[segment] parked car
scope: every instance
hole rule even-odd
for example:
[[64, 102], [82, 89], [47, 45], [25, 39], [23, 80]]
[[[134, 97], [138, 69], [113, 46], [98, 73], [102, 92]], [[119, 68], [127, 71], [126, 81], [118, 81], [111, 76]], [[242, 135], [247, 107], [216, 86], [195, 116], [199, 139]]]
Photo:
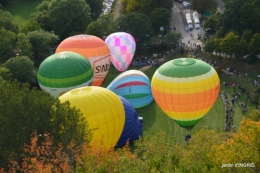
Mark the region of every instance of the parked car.
[[195, 29], [200, 29], [200, 24], [199, 19], [194, 19], [194, 23]]
[[189, 30], [192, 30], [193, 29], [192, 20], [187, 20], [187, 26]]

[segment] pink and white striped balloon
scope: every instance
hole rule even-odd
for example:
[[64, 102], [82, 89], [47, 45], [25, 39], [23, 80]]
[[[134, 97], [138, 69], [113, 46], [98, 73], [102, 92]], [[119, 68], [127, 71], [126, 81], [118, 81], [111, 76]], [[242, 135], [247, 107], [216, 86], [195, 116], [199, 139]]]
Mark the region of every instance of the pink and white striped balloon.
[[124, 32], [117, 32], [111, 34], [105, 39], [105, 43], [106, 43], [110, 50], [110, 54], [111, 54], [110, 60], [116, 69], [121, 72], [126, 71], [129, 66], [133, 58], [136, 48], [136, 44], [135, 40], [132, 35], [129, 34]]

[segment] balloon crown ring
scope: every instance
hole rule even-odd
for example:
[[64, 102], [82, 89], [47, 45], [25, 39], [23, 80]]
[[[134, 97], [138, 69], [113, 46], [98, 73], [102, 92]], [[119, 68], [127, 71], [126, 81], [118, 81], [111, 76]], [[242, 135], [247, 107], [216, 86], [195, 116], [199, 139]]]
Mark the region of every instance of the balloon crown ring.
[[179, 58], [181, 59], [177, 59], [172, 62], [174, 65], [179, 66], [187, 66], [192, 65], [197, 62], [195, 61], [197, 60], [190, 58]]

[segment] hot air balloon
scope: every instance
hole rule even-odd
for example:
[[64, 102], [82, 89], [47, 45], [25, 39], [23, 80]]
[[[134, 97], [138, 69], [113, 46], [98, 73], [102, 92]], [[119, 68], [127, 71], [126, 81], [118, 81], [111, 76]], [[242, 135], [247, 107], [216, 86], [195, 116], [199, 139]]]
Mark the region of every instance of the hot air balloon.
[[123, 97], [119, 96], [123, 104], [125, 113], [125, 122], [123, 131], [118, 142], [117, 141], [117, 146], [124, 146], [127, 142], [131, 143], [136, 140], [139, 139], [139, 136], [142, 136], [142, 124], [138, 117], [137, 113], [135, 109], [129, 101]]
[[100, 87], [96, 86], [88, 86], [74, 89], [70, 91], [59, 97], [59, 99], [62, 103], [69, 100], [71, 106], [76, 108], [80, 110], [83, 114], [87, 121], [89, 126], [88, 127], [93, 133], [91, 144], [97, 143], [95, 144], [99, 145], [102, 141], [104, 146], [108, 149], [115, 146], [120, 137], [121, 133], [122, 133], [125, 121], [125, 117], [124, 108], [122, 103], [120, 99], [116, 94], [105, 88]]
[[136, 47], [136, 43], [134, 38], [130, 34], [123, 32], [115, 32], [117, 33], [110, 34], [105, 40], [105, 42], [108, 46], [110, 50], [111, 58], [110, 60], [116, 69], [121, 72], [126, 71], [129, 66], [131, 62], [135, 52]]
[[76, 36], [69, 37], [62, 41], [58, 46], [56, 50], [56, 53], [66, 51], [72, 51], [80, 54], [90, 61], [91, 64], [94, 71], [94, 78], [92, 84], [92, 86], [100, 86], [105, 78], [108, 72], [110, 65], [110, 51], [108, 47], [103, 40], [95, 36], [89, 35], [74, 35]]
[[195, 59], [189, 58], [179, 58], [174, 60], [169, 61], [164, 64], [157, 69], [152, 78], [151, 84], [152, 92], [154, 98], [159, 107], [171, 118], [180, 126], [186, 128], [189, 132], [199, 121], [211, 108], [215, 102], [219, 93], [220, 87], [220, 81], [218, 75], [214, 69], [208, 64], [203, 61]]
[[57, 98], [64, 93], [72, 89], [79, 87], [91, 85], [91, 83], [93, 80], [93, 70], [91, 66], [90, 62], [81, 55], [77, 53], [66, 51], [68, 52], [63, 52], [51, 55], [42, 62], [39, 67], [37, 75], [38, 82], [42, 90], [48, 93], [55, 98]]
[[109, 84], [107, 88], [115, 93], [120, 96], [122, 96], [128, 100], [134, 107], [135, 108], [140, 108], [150, 104], [153, 100], [153, 98], [151, 90], [150, 81], [148, 77], [141, 71], [137, 70], [129, 70], [124, 72], [119, 75]]

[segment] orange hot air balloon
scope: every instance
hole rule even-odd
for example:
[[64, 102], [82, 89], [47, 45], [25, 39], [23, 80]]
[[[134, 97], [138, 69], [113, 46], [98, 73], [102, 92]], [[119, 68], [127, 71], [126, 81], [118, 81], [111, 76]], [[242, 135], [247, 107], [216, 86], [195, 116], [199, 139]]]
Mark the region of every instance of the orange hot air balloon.
[[58, 46], [56, 50], [56, 53], [66, 51], [72, 51], [80, 54], [90, 61], [91, 64], [94, 71], [94, 76], [92, 84], [92, 86], [100, 86], [102, 83], [108, 72], [110, 65], [110, 51], [108, 47], [105, 42], [101, 39], [95, 36], [91, 35], [76, 35], [67, 38], [61, 42]]

